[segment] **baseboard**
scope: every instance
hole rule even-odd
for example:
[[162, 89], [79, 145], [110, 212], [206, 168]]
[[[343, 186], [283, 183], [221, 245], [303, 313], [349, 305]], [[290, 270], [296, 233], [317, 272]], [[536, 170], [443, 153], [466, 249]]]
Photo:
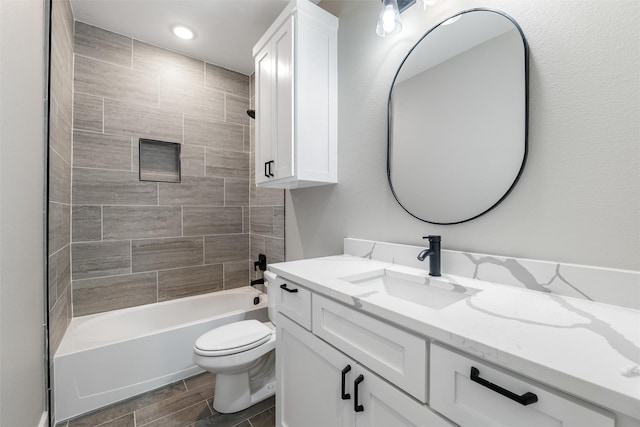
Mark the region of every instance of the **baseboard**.
[[38, 422], [38, 427], [48, 427], [49, 423], [48, 411], [44, 411], [41, 418], [39, 424]]

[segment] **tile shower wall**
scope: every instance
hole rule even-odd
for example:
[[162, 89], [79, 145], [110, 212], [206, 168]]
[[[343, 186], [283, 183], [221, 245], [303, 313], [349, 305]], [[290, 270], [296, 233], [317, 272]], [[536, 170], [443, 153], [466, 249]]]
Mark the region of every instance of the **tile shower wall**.
[[51, 41], [49, 146], [49, 241], [48, 268], [49, 349], [51, 358], [57, 349], [71, 318], [71, 270], [70, 266], [71, 194], [72, 135], [73, 35], [73, 18], [69, 0], [54, 0], [51, 5]]
[[[262, 230], [263, 207], [250, 208], [250, 126], [246, 111], [249, 106], [249, 77], [77, 21], [75, 26], [72, 217], [72, 283], [73, 317], [248, 285], [249, 281], [251, 217], [255, 208], [256, 228]], [[138, 179], [138, 138], [148, 138], [182, 144], [182, 183], [142, 182]]]
[[[250, 152], [251, 156], [250, 169], [251, 178], [249, 219], [250, 225], [250, 252], [251, 260], [258, 260], [258, 254], [266, 254], [268, 264], [285, 261], [284, 228], [284, 221], [285, 217], [284, 200], [285, 190], [279, 189], [259, 188], [255, 186], [255, 121], [250, 119]], [[250, 108], [255, 109], [255, 73], [250, 77]], [[262, 278], [262, 271], [255, 271], [251, 268], [252, 280]]]

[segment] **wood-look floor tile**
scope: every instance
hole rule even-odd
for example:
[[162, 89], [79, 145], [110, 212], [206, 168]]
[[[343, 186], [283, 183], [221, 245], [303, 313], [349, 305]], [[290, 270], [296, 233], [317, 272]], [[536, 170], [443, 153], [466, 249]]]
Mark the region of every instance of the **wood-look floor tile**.
[[192, 391], [188, 391], [164, 400], [156, 404], [153, 404], [140, 409], [135, 412], [136, 420], [138, 426], [142, 426], [186, 408], [203, 403], [206, 407], [206, 400], [210, 398], [213, 394], [212, 388], [204, 387]]
[[133, 413], [130, 413], [121, 417], [107, 422], [99, 425], [98, 427], [136, 427], [135, 417]]
[[249, 421], [252, 427], [275, 427], [275, 408], [272, 408], [250, 418]]
[[221, 427], [232, 427], [261, 413], [268, 409], [273, 408], [275, 403], [275, 398], [271, 397], [248, 408], [242, 411], [230, 414], [221, 414], [216, 412], [211, 416], [205, 419], [199, 421], [193, 424], [194, 427], [206, 427], [210, 426]]
[[163, 417], [142, 425], [142, 422], [138, 422], [137, 427], [173, 427], [188, 426], [199, 420], [204, 419], [212, 415], [212, 412], [206, 401], [202, 401], [195, 404], [179, 410]]
[[187, 390], [193, 390], [204, 387], [213, 387], [215, 390], [215, 374], [208, 372], [204, 372], [204, 373], [188, 378], [184, 380]]
[[119, 418], [128, 414], [133, 414], [135, 411], [150, 405], [156, 404], [177, 395], [182, 394], [186, 391], [183, 381], [179, 381], [164, 387], [147, 392], [124, 401], [113, 404], [90, 413], [73, 419], [69, 421], [69, 427], [93, 427]]

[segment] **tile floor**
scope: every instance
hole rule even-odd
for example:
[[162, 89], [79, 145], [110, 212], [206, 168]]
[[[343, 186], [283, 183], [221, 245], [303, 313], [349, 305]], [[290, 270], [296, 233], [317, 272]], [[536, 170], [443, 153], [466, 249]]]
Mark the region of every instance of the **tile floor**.
[[275, 401], [273, 397], [240, 412], [232, 414], [221, 414], [212, 409], [212, 404], [215, 387], [215, 375], [208, 373], [204, 373], [134, 397], [73, 419], [59, 423], [55, 427], [204, 427], [208, 426], [225, 427], [273, 427], [275, 423]]

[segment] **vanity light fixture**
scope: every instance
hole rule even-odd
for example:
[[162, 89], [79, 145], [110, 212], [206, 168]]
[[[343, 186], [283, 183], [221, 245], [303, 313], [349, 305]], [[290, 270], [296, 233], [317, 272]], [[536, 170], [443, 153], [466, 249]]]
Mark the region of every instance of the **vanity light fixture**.
[[376, 30], [377, 36], [384, 37], [400, 32], [402, 28], [402, 22], [401, 24], [400, 14], [410, 6], [416, 3], [416, 0], [382, 0], [382, 9], [378, 18]]
[[419, 3], [422, 4], [424, 10], [426, 10], [427, 6], [432, 6], [439, 0], [418, 0]]
[[192, 30], [188, 27], [184, 25], [175, 25], [173, 26], [172, 27], [172, 31], [175, 36], [181, 39], [186, 40], [190, 40], [194, 38], [195, 34], [193, 30]]

